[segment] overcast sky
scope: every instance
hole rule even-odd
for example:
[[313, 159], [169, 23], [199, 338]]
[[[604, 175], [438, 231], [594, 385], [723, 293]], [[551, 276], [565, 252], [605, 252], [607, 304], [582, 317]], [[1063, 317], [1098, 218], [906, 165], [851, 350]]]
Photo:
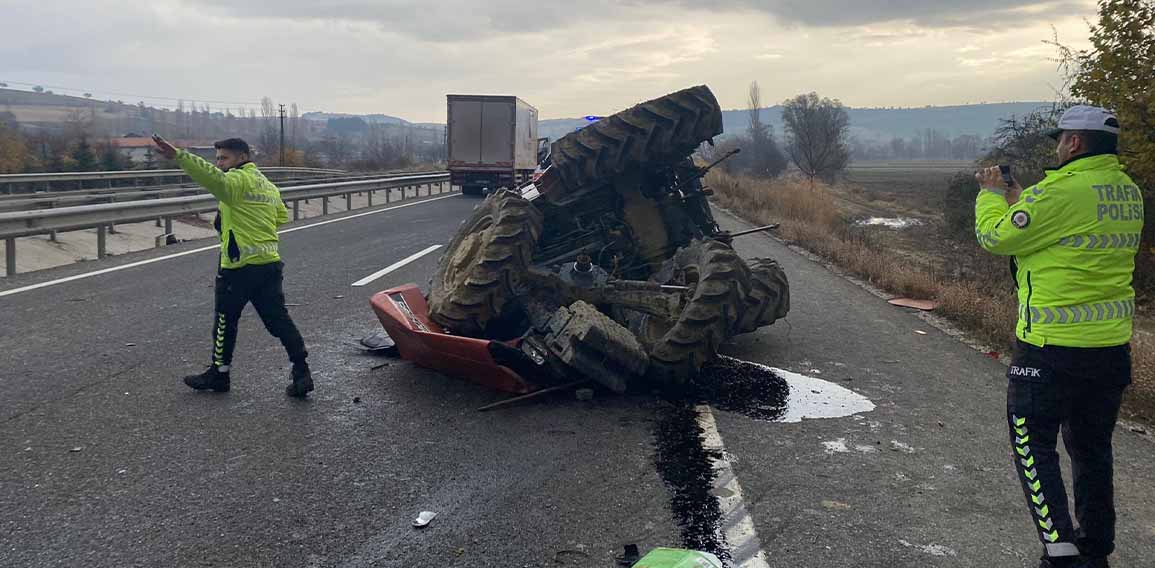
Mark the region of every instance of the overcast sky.
[[725, 109], [743, 107], [749, 82], [759, 81], [766, 106], [810, 90], [854, 106], [923, 106], [1023, 100], [1051, 100], [1059, 83], [1054, 48], [1043, 43], [1057, 33], [1062, 42], [1079, 48], [1087, 45], [1087, 21], [1095, 18], [1095, 0], [1018, 1], [1014, 0], [603, 0], [534, 1], [488, 0], [0, 0], [3, 40], [0, 44], [0, 82], [39, 84], [133, 102], [149, 97], [172, 97], [250, 105], [264, 96], [308, 110], [391, 114], [415, 121], [444, 122], [446, 93], [515, 94], [537, 107], [545, 119], [607, 113], [696, 83], [710, 85]]

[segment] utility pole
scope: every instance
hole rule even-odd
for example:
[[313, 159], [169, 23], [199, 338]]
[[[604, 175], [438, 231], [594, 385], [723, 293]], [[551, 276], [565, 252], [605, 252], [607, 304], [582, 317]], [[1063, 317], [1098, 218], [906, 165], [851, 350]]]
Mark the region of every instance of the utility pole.
[[286, 112], [284, 103], [279, 105], [280, 129], [280, 166], [285, 166], [286, 151], [285, 144], [285, 124]]

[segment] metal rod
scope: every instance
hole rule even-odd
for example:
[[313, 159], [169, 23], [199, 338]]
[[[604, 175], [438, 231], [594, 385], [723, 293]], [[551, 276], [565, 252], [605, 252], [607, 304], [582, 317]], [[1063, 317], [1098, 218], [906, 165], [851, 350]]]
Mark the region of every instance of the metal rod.
[[15, 238], [9, 238], [5, 240], [6, 275], [10, 277], [16, 275], [16, 242]]
[[539, 397], [546, 394], [574, 387], [588, 382], [588, 379], [583, 379], [564, 384], [542, 389], [523, 395], [501, 401], [484, 406], [477, 409], [479, 412], [483, 412], [533, 398]]
[[730, 234], [729, 237], [732, 238], [760, 232], [773, 230], [778, 228], [780, 224], [772, 224], [766, 226], [745, 230]]

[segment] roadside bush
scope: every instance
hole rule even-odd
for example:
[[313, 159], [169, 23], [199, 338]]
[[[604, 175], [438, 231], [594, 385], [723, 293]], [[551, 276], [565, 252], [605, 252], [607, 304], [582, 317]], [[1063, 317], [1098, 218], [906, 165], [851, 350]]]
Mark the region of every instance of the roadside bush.
[[959, 172], [950, 179], [946, 187], [943, 202], [944, 223], [949, 237], [959, 239], [974, 238], [974, 226], [975, 218], [974, 213], [975, 201], [979, 191], [978, 183], [971, 172]]

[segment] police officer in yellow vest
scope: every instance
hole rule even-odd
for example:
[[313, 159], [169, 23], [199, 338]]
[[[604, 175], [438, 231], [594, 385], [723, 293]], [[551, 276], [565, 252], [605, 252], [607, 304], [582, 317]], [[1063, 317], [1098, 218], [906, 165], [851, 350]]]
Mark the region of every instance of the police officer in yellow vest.
[[186, 173], [219, 200], [216, 228], [220, 234], [220, 260], [215, 289], [216, 318], [214, 322], [212, 363], [204, 373], [185, 377], [184, 382], [193, 389], [226, 392], [230, 389], [230, 369], [239, 319], [246, 304], [251, 302], [268, 331], [280, 340], [292, 362], [291, 383], [285, 388], [288, 396], [305, 397], [314, 387], [303, 339], [287, 311], [282, 285], [284, 268], [279, 253], [277, 227], [287, 222], [287, 212], [278, 188], [266, 178], [250, 160], [250, 147], [244, 140], [237, 137], [216, 142], [216, 166], [184, 150], [177, 149], [162, 138], [154, 135], [154, 140], [162, 155], [175, 161]]
[[[1112, 436], [1124, 390], [1131, 381], [1130, 341], [1135, 304], [1132, 279], [1143, 223], [1143, 200], [1139, 189], [1125, 172], [1117, 157], [1118, 123], [1116, 117], [1101, 107], [1075, 106], [1065, 112], [1050, 136], [1059, 142], [1057, 152], [1061, 165], [1036, 185], [1024, 191], [1014, 179], [1005, 180], [996, 166], [975, 174], [982, 188], [976, 202], [976, 235], [982, 247], [993, 254], [1013, 256], [1018, 294], [1017, 348], [1009, 372], [1007, 412], [1014, 463], [1027, 500], [1033, 526], [1045, 548], [1040, 567], [1105, 567], [1114, 547], [1116, 517], [1113, 499]], [[1071, 520], [1056, 447], [1060, 429], [1073, 465], [1076, 529]]]

